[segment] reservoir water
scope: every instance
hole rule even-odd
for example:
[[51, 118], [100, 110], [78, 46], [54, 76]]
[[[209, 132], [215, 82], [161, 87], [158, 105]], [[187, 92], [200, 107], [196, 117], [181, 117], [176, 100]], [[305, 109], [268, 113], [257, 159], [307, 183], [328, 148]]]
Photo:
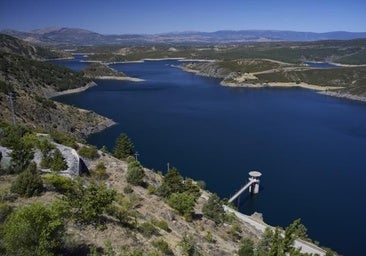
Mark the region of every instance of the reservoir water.
[[[261, 191], [257, 196], [243, 195], [240, 200], [240, 210], [248, 215], [256, 211], [263, 213], [265, 222], [271, 225], [287, 226], [295, 219], [301, 217], [310, 237], [344, 255], [365, 255], [363, 243], [366, 226], [366, 104], [321, 95], [309, 90], [292, 88], [280, 89], [225, 88], [219, 85], [219, 80], [202, 77], [175, 68], [180, 62], [172, 60], [110, 65], [116, 69], [134, 77], [144, 78], [145, 82], [98, 80], [98, 85], [82, 93], [57, 97], [58, 101], [94, 111], [115, 120], [119, 124], [92, 136], [87, 141], [100, 147], [104, 145], [111, 149], [118, 135], [124, 131], [132, 139], [139, 154], [138, 158], [145, 167], [166, 172], [167, 163], [178, 168], [183, 176], [205, 181], [208, 189], [222, 197], [230, 197], [247, 182], [248, 172], [254, 170], [262, 172]], [[56, 62], [75, 69], [81, 69], [79, 60]]]

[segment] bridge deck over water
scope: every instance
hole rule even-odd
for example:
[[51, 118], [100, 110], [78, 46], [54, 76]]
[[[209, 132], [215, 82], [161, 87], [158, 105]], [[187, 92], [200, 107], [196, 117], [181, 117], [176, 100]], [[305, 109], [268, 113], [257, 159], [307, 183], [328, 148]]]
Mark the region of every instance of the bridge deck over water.
[[242, 193], [249, 187], [254, 183], [257, 181], [254, 180], [249, 181], [242, 189], [241, 189], [233, 196], [229, 199], [229, 203], [233, 202], [236, 198], [240, 196], [241, 192]]

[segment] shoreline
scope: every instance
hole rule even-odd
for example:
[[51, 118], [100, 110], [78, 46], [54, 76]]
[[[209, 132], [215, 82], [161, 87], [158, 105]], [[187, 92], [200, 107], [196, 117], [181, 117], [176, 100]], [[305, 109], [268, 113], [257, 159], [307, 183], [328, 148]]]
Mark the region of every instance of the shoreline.
[[[223, 79], [220, 83], [221, 86], [236, 88], [296, 88], [296, 87], [313, 90], [320, 94], [333, 97], [342, 98], [349, 100], [357, 101], [362, 102], [366, 102], [366, 96], [362, 96], [352, 95], [352, 94], [333, 91], [331, 90], [338, 90], [344, 88], [342, 87], [322, 86], [304, 83], [297, 84], [293, 83], [276, 82], [264, 84], [243, 84], [232, 82], [225, 82]], [[198, 70], [188, 68], [181, 65], [179, 68], [186, 72], [193, 73], [197, 75], [204, 76], [208, 75], [203, 74]]]
[[179, 60], [177, 61], [184, 59], [183, 57], [178, 57], [174, 58], [145, 58], [141, 60], [146, 61], [155, 61], [170, 60]]
[[354, 95], [348, 93], [344, 93], [331, 90], [338, 90], [344, 88], [342, 87], [322, 86], [304, 83], [297, 84], [295, 83], [290, 83], [276, 82], [264, 84], [246, 84], [228, 83], [223, 81], [219, 83], [221, 84], [220, 85], [228, 87], [237, 88], [297, 88], [295, 87], [313, 90], [320, 94], [333, 97], [341, 98], [349, 100], [357, 101], [362, 102], [366, 102], [366, 96], [362, 96]]
[[346, 93], [334, 92], [325, 91], [321, 92], [317, 92], [320, 94], [333, 97], [342, 98], [344, 99], [357, 101], [366, 103], [366, 96], [359, 96]]
[[340, 67], [365, 67], [366, 65], [366, 64], [358, 64], [360, 65], [354, 64], [346, 64], [331, 62], [329, 62], [329, 64], [334, 65]]
[[146, 81], [146, 80], [139, 78], [131, 77], [125, 76], [127, 77], [111, 76], [96, 76], [98, 77], [94, 77], [91, 79], [104, 80], [119, 80], [124, 81], [141, 82]]
[[75, 58], [72, 56], [70, 57], [64, 57], [56, 58], [46, 59], [42, 61], [46, 61], [61, 60], [72, 60]]
[[123, 61], [107, 62], [102, 62], [105, 63], [107, 65], [115, 64], [119, 64], [132, 63], [142, 63], [145, 61], [141, 60], [138, 60], [134, 61]]
[[102, 63], [108, 65], [115, 64], [134, 63], [142, 63], [146, 61], [155, 61], [172, 60], [176, 60], [180, 62], [214, 62], [217, 60], [198, 59], [187, 59], [183, 57], [178, 57], [176, 58], [144, 58], [139, 60], [135, 60], [117, 61], [113, 61], [109, 62], [98, 60], [82, 60], [79, 62], [94, 63], [92, 62]]
[[47, 94], [47, 98], [52, 98], [63, 95], [78, 93], [82, 92], [88, 89], [97, 85], [94, 81], [91, 82], [82, 87], [77, 88], [73, 89], [70, 89], [62, 91], [57, 92], [53, 92], [48, 95]]
[[[66, 90], [62, 91], [51, 92], [46, 95], [46, 98], [52, 98], [57, 97], [63, 95], [79, 93], [85, 91], [90, 88], [99, 85], [94, 81], [91, 82], [82, 87], [71, 89]], [[101, 80], [119, 80], [123, 81], [142, 82], [147, 80], [131, 77], [124, 77], [106, 76], [102, 76], [98, 77], [95, 77], [90, 79]]]
[[182, 65], [180, 65], [175, 67], [179, 68], [184, 71], [189, 73], [193, 73], [201, 76], [208, 76], [204, 74], [199, 70], [188, 68]]
[[184, 58], [177, 61], [182, 62], [187, 62], [185, 61], [190, 62], [215, 62], [216, 60], [198, 59], [188, 59]]
[[263, 84], [243, 84], [232, 82], [227, 82], [223, 81], [220, 83], [222, 86], [231, 87], [237, 87], [258, 88], [266, 88], [287, 87], [289, 88], [293, 87], [297, 87], [314, 90], [317, 91], [321, 91], [321, 92], [325, 91], [341, 89], [344, 87], [342, 87], [322, 86], [304, 83], [299, 83], [299, 84], [287, 82], [274, 82]]

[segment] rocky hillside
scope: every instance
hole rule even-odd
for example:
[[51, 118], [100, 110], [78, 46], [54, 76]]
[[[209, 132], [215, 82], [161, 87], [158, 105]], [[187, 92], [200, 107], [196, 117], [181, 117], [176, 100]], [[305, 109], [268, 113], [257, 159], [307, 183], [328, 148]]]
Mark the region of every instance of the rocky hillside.
[[16, 123], [20, 124], [24, 124], [43, 131], [57, 130], [66, 133], [79, 137], [84, 137], [91, 133], [99, 131], [113, 124], [113, 121], [86, 110], [82, 110], [53, 101], [48, 98], [71, 89], [77, 90], [84, 89], [93, 84], [92, 81], [81, 74], [68, 69], [46, 62], [34, 60], [42, 57], [38, 54], [43, 50], [33, 50], [38, 48], [33, 48], [26, 43], [12, 39], [11, 47], [9, 47], [8, 38], [6, 37], [0, 44], [4, 47], [0, 49], [0, 115], [2, 121], [13, 122], [10, 97], [12, 95], [12, 103], [14, 107], [14, 118]]
[[113, 77], [117, 77], [115, 78], [122, 77], [126, 77], [126, 76], [123, 72], [119, 72], [111, 68], [105, 64], [98, 62], [93, 62], [93, 63], [83, 70], [84, 76], [88, 78], [94, 78]]
[[10, 53], [19, 55], [26, 58], [31, 59], [41, 60], [48, 59], [62, 58], [71, 57], [72, 54], [61, 51], [53, 50], [46, 48], [39, 47], [27, 42], [5, 34], [0, 34], [0, 52]]
[[181, 67], [187, 71], [194, 72], [204, 76], [214, 77], [223, 79], [223, 84], [230, 84], [233, 86], [248, 86], [252, 85], [256, 87], [272, 83], [293, 83], [294, 85], [304, 83], [321, 87], [335, 88], [334, 92], [339, 96], [343, 94], [352, 97], [366, 97], [366, 66], [348, 66], [324, 69], [318, 68], [312, 68], [306, 65], [286, 63], [277, 61], [258, 59], [239, 59], [241, 60], [220, 61], [205, 63], [191, 63], [185, 64]]

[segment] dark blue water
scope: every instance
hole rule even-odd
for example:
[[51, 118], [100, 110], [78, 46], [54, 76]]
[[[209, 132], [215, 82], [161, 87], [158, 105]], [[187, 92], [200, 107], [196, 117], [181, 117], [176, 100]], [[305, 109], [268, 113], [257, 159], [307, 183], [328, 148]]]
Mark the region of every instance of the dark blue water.
[[129, 75], [145, 79], [142, 83], [123, 81], [97, 81], [98, 85], [82, 93], [58, 97], [59, 101], [95, 111], [116, 120], [119, 124], [89, 138], [89, 142], [100, 147], [104, 145], [111, 149], [117, 136], [125, 131], [132, 139], [140, 155], [139, 159], [145, 166], [165, 172], [167, 163], [178, 168], [184, 176], [206, 181], [209, 190], [228, 198], [247, 182], [247, 173], [252, 170], [262, 171], [261, 192], [253, 197], [241, 196], [241, 211], [248, 214], [258, 211], [264, 213], [264, 220], [271, 225], [286, 226], [299, 216], [309, 231], [310, 237], [346, 255], [363, 255], [363, 243], [366, 226], [366, 200], [364, 196], [366, 191], [366, 104], [320, 95], [310, 90], [298, 89], [240, 89], [221, 87], [218, 80], [200, 77], [170, 66], [177, 61], [148, 61], [144, 63], [117, 64], [112, 67]]
[[74, 70], [77, 71], [82, 71], [82, 70], [90, 65], [90, 62], [83, 62], [84, 57], [82, 56], [84, 55], [73, 55], [73, 58], [75, 59], [67, 60], [51, 60], [50, 62], [61, 65]]

